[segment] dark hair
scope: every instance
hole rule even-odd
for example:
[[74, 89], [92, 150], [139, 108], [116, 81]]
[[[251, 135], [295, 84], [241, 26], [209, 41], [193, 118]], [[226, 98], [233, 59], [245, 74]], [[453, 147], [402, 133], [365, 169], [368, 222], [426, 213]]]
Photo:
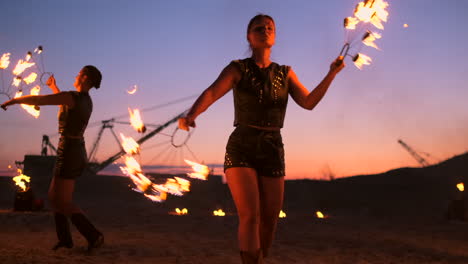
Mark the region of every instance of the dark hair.
[[249, 22], [247, 29], [247, 34], [248, 34], [251, 28], [253, 23], [257, 20], [262, 18], [266, 18], [271, 20], [273, 23], [274, 25], [275, 23], [274, 19], [270, 16], [265, 14], [259, 13], [259, 14], [253, 17]]
[[83, 67], [83, 73], [87, 75], [91, 82], [92, 87], [95, 87], [96, 89], [100, 88], [101, 81], [102, 79], [102, 74], [95, 66], [89, 65]]

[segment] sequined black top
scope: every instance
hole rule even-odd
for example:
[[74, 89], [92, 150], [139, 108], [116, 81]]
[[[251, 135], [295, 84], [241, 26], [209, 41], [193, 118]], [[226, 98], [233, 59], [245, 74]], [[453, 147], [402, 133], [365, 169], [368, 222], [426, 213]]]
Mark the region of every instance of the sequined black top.
[[291, 66], [279, 65], [273, 62], [267, 68], [261, 68], [256, 64], [254, 60], [250, 58], [232, 61], [231, 64], [235, 65], [240, 71], [242, 75], [241, 79], [233, 89], [235, 112], [234, 126], [243, 125], [251, 125], [265, 127], [276, 127], [281, 128], [283, 125], [288, 99], [288, 91], [287, 76]]
[[92, 112], [93, 106], [91, 98], [87, 92], [68, 91], [72, 96], [75, 104], [73, 108], [69, 108], [69, 107], [65, 105], [61, 105], [58, 117], [59, 129], [59, 133], [63, 136], [69, 136], [78, 137], [83, 136], [85, 130]]

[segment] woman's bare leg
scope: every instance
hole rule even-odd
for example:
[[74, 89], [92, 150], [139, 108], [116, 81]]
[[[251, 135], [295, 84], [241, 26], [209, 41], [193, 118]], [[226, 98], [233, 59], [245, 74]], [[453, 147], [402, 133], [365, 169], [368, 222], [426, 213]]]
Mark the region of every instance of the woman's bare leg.
[[257, 172], [252, 168], [238, 167], [226, 169], [226, 179], [236, 206], [239, 219], [238, 235], [239, 247], [241, 251], [250, 252], [257, 252], [260, 248], [259, 226], [260, 222], [260, 207]]
[[284, 177], [268, 177], [261, 176], [259, 179], [260, 205], [260, 242], [264, 257], [266, 257], [272, 244], [274, 237], [275, 233], [280, 210], [281, 210], [283, 205], [284, 183]]

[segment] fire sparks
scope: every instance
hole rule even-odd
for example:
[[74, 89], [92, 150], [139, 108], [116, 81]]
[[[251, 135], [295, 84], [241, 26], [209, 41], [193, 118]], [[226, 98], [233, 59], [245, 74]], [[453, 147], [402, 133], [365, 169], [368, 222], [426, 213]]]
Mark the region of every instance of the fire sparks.
[[363, 43], [367, 46], [373, 47], [374, 48], [378, 50], [380, 50], [380, 48], [373, 42], [377, 39], [380, 39], [381, 37], [382, 36], [378, 33], [367, 31], [363, 38]]
[[133, 112], [129, 107], [128, 109], [130, 117], [130, 122], [132, 126], [136, 131], [140, 133], [144, 133], [146, 130], [146, 128], [143, 122], [141, 117], [140, 112], [138, 109], [133, 110]]
[[186, 208], [181, 209], [177, 208], [174, 210], [174, 213], [177, 215], [187, 215], [188, 213], [188, 209]]
[[[34, 106], [23, 104], [21, 104], [21, 107], [27, 111], [27, 112], [33, 116], [33, 117], [38, 118], [40, 114], [40, 109], [38, 106]], [[40, 86], [38, 85], [37, 85], [31, 89], [30, 94], [33, 95], [39, 95], [40, 90]], [[17, 91], [14, 97], [15, 98], [22, 96], [22, 91]]]
[[224, 216], [226, 215], [224, 211], [221, 209], [217, 209], [219, 210], [214, 210], [213, 213], [214, 216]]
[[20, 75], [22, 73], [27, 69], [35, 65], [35, 63], [33, 62], [24, 61], [21, 59], [20, 59], [17, 64], [13, 70], [13, 74], [16, 76]]
[[286, 214], [282, 209], [279, 214], [279, 218], [285, 218], [288, 216]]
[[324, 214], [322, 212], [318, 211], [316, 213], [316, 217], [321, 219], [325, 218]]
[[363, 54], [359, 53], [353, 58], [354, 64], [355, 64], [357, 68], [362, 69], [363, 65], [370, 65], [370, 63], [372, 60], [371, 58]]
[[129, 91], [127, 89], [127, 93], [132, 95], [136, 93], [134, 92], [136, 92], [138, 88], [137, 85], [133, 85], [133, 89]]
[[10, 62], [10, 60], [9, 59], [11, 54], [9, 53], [4, 53], [0, 59], [0, 69], [5, 69], [9, 66]]
[[464, 183], [458, 183], [457, 186], [458, 190], [461, 192], [465, 191], [464, 190]]
[[23, 80], [26, 84], [30, 84], [34, 82], [36, 80], [37, 76], [37, 74], [33, 72], [34, 73], [30, 73], [27, 77], [23, 78]]
[[130, 155], [137, 154], [140, 152], [140, 148], [139, 145], [133, 138], [124, 136], [121, 132], [120, 135], [122, 142], [121, 144], [125, 152]]
[[186, 173], [189, 177], [198, 179], [203, 180], [207, 180], [207, 178], [210, 172], [208, 166], [200, 164], [197, 163], [186, 159], [183, 160], [189, 165], [193, 167], [192, 168], [194, 172], [190, 173]]
[[404, 24], [403, 26], [404, 28], [408, 28], [410, 26], [408, 24]]
[[23, 174], [21, 169], [18, 169], [18, 171], [19, 175], [14, 177], [13, 178], [13, 182], [14, 180], [15, 184], [21, 188], [23, 192], [27, 191], [28, 187], [27, 187], [26, 183], [30, 183], [30, 177], [27, 176]]

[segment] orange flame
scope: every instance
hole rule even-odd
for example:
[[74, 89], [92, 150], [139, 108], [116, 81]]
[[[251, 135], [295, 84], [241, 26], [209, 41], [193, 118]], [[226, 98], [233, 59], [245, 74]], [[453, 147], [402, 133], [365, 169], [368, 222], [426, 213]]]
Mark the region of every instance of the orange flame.
[[358, 19], [354, 17], [346, 17], [344, 21], [344, 25], [346, 29], [356, 29], [356, 25], [360, 22], [359, 19]]
[[388, 17], [388, 12], [384, 9], [388, 7], [388, 3], [382, 0], [367, 0], [364, 2], [360, 2], [356, 7], [354, 14], [356, 18], [365, 23], [369, 22], [379, 29], [384, 29], [382, 22], [386, 22]]
[[9, 53], [4, 53], [0, 59], [0, 69], [5, 69], [9, 66], [10, 62], [9, 58], [11, 54]]
[[174, 212], [175, 212], [176, 215], [187, 215], [188, 213], [188, 212], [187, 208], [183, 208], [183, 209], [176, 208]]
[[30, 182], [30, 177], [26, 176], [27, 175], [22, 174], [22, 170], [20, 169], [18, 169], [18, 171], [19, 175], [14, 177], [13, 180], [17, 186], [19, 186], [22, 190], [23, 192], [27, 190], [28, 188], [25, 184]]
[[282, 209], [279, 214], [279, 218], [286, 218], [287, 215], [286, 214]]
[[133, 89], [129, 91], [127, 91], [128, 94], [132, 94], [133, 95], [137, 90], [138, 89], [137, 85], [133, 85]]
[[133, 110], [133, 112], [129, 107], [128, 109], [130, 117], [130, 122], [133, 127], [136, 131], [140, 133], [144, 133], [146, 131], [146, 127], [145, 127], [141, 117], [140, 113], [138, 109]]
[[219, 210], [214, 210], [213, 213], [214, 216], [225, 216], [225, 212], [221, 209], [217, 209]]
[[363, 40], [363, 43], [368, 46], [372, 47], [378, 50], [380, 50], [380, 48], [373, 42], [377, 39], [380, 39], [381, 37], [382, 36], [378, 33], [368, 31], [365, 36]]
[[32, 53], [28, 51], [26, 56], [25, 59], [27, 61], [29, 61], [32, 57]]
[[160, 185], [160, 188], [166, 192], [177, 196], [182, 196], [185, 192], [189, 192], [190, 190], [190, 181], [177, 177], [173, 178], [175, 179], [167, 179], [165, 184], [164, 185]]
[[186, 159], [183, 160], [189, 165], [193, 167], [191, 168], [195, 171], [191, 173], [187, 173], [187, 174], [189, 177], [198, 179], [203, 180], [207, 180], [209, 173], [210, 172], [208, 166], [200, 164], [197, 163]]
[[38, 46], [34, 51], [35, 52], [38, 54], [41, 54], [43, 50], [43, 47], [42, 46]]
[[[40, 108], [36, 106], [21, 104], [21, 107], [27, 111], [27, 112], [33, 116], [33, 117], [38, 118], [40, 114]], [[39, 95], [40, 90], [40, 86], [38, 85], [37, 85], [31, 89], [30, 94], [33, 95]], [[17, 91], [14, 97], [15, 98], [22, 96], [22, 91]]]
[[363, 65], [370, 65], [370, 63], [372, 60], [371, 58], [363, 54], [359, 53], [353, 58], [354, 63], [357, 68], [362, 69]]
[[457, 186], [458, 190], [461, 192], [465, 191], [464, 190], [464, 183], [458, 183]]
[[23, 78], [23, 80], [26, 84], [30, 84], [34, 82], [36, 80], [37, 76], [37, 74], [33, 72], [34, 73], [30, 73], [26, 78]]
[[137, 154], [140, 152], [140, 148], [138, 143], [131, 137], [127, 137], [120, 133], [120, 136], [122, 140], [122, 144], [121, 144], [125, 152], [130, 155]]
[[14, 87], [19, 87], [19, 86], [21, 83], [22, 78], [20, 76], [16, 76], [13, 80], [12, 85], [16, 86]]
[[403, 27], [406, 28], [410, 26], [408, 24], [404, 24]]
[[24, 61], [20, 59], [15, 67], [13, 71], [13, 74], [17, 76], [24, 72], [27, 69], [35, 65], [35, 63], [33, 62], [30, 63], [26, 61]]

